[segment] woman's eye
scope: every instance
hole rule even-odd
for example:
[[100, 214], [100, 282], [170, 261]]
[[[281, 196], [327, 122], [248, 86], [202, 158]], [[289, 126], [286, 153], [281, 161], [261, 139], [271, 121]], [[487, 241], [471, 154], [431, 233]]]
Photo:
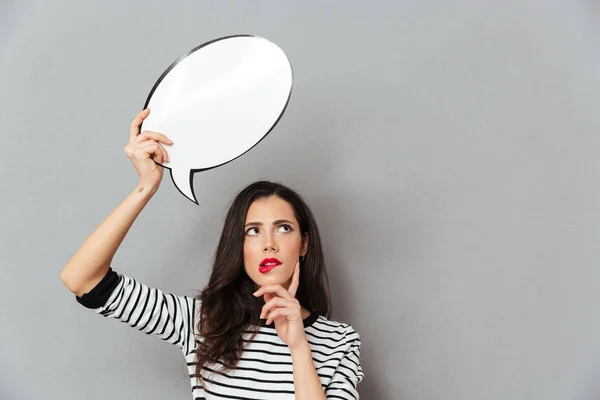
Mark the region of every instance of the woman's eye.
[[284, 232], [287, 232], [291, 231], [291, 227], [288, 225], [282, 225], [277, 229], [281, 230], [279, 229], [285, 228]]
[[248, 229], [246, 232], [247, 235], [254, 235], [258, 233], [258, 229], [255, 227]]

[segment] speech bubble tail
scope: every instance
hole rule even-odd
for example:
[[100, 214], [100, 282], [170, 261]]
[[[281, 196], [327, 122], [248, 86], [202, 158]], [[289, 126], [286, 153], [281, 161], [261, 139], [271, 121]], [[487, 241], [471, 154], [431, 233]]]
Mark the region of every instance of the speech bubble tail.
[[191, 169], [177, 168], [171, 168], [171, 177], [177, 189], [187, 198], [193, 202], [198, 206], [198, 202], [195, 196], [193, 188], [193, 175]]

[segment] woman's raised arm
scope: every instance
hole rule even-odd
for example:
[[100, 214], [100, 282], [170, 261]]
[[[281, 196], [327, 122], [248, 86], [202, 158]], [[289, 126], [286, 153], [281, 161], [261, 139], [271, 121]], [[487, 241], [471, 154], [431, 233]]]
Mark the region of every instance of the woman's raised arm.
[[[117, 250], [138, 215], [158, 189], [163, 175], [163, 167], [153, 161], [152, 156], [155, 156], [157, 162], [161, 163], [168, 160], [167, 152], [161, 143], [168, 145], [172, 143], [165, 135], [155, 132], [145, 131], [138, 136], [139, 127], [150, 112], [146, 109], [137, 115], [131, 124], [129, 141], [124, 150], [127, 155], [132, 161], [141, 181], [119, 206], [97, 227], [76, 252], [60, 274], [61, 281], [66, 285], [69, 290], [79, 296], [85, 294], [97, 285], [107, 273]], [[95, 188], [91, 187], [89, 191], [93, 192]]]

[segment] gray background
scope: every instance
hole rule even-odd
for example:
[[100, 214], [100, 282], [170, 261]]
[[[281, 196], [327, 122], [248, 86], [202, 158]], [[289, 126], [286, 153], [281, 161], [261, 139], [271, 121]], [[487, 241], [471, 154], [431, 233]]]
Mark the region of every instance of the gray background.
[[80, 244], [137, 184], [137, 174], [123, 151], [131, 122], [158, 76], [176, 58], [205, 41], [239, 32], [265, 36], [285, 49], [294, 67], [295, 84], [288, 110], [272, 134], [246, 155], [222, 167], [196, 175], [194, 184], [200, 207], [181, 196], [166, 173], [162, 187], [132, 227], [113, 263], [113, 268], [163, 290], [190, 295], [205, 284], [227, 204], [238, 189], [259, 178], [278, 179], [298, 189], [311, 204], [322, 230], [334, 298], [334, 319], [352, 324], [363, 337], [362, 360], [366, 378], [360, 387], [363, 399], [600, 399], [600, 324], [599, 303], [600, 177], [600, 5], [590, 1], [477, 0], [360, 2], [356, 1], [42, 1], [2, 1], [0, 25], [0, 123], [2, 138], [0, 253], [0, 399], [191, 399], [183, 358], [177, 348], [83, 309], [61, 282], [58, 275]]

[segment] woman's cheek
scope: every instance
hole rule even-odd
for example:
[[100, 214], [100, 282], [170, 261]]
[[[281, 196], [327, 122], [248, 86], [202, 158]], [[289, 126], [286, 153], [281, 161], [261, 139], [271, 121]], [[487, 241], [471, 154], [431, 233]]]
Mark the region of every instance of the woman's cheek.
[[286, 252], [291, 258], [292, 256], [295, 258], [299, 255], [301, 247], [301, 241], [299, 236], [297, 235], [290, 235], [284, 239], [282, 244], [285, 246]]
[[243, 256], [245, 267], [248, 268], [254, 263], [255, 253], [255, 249], [256, 245], [252, 243], [252, 241], [247, 240], [244, 244], [243, 252], [244, 252]]

